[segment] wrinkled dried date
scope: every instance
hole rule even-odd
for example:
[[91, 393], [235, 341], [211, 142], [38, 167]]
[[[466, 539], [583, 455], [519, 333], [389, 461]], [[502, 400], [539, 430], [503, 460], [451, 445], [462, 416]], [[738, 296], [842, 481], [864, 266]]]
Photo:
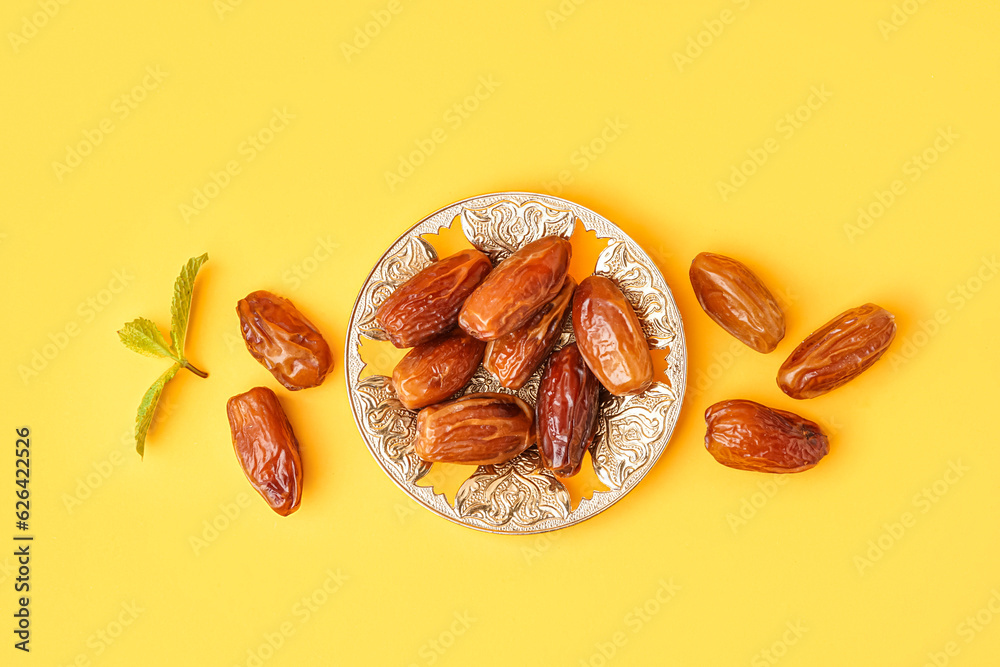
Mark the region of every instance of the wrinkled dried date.
[[464, 396], [458, 399], [424, 408], [418, 415], [414, 445], [415, 453], [424, 461], [481, 465], [502, 463], [518, 455], [535, 442], [535, 428], [533, 410], [517, 396], [495, 393], [479, 393]]
[[712, 253], [700, 253], [692, 262], [689, 273], [690, 280], [697, 299], [704, 310], [716, 323], [733, 336], [756, 351], [766, 353], [772, 352], [785, 333], [784, 315], [771, 292], [749, 268], [735, 259]]
[[842, 313], [805, 339], [791, 354], [779, 369], [777, 380], [780, 389], [792, 398], [805, 399], [821, 395], [853, 379], [874, 364], [886, 351], [895, 337], [896, 329], [893, 315], [888, 311], [874, 304], [869, 303]]
[[320, 332], [289, 300], [266, 291], [260, 290], [251, 293], [237, 303], [237, 308], [243, 337], [249, 352], [259, 362], [286, 388], [292, 391], [319, 386], [333, 367], [333, 358], [330, 348]]
[[708, 408], [705, 414], [707, 429], [705, 440], [706, 448], [720, 464], [737, 469], [762, 472], [781, 473], [799, 472], [814, 467], [828, 452], [828, 440], [817, 424], [790, 412], [773, 409], [748, 400], [731, 400], [718, 403]]
[[552, 351], [561, 333], [566, 313], [571, 303], [573, 293], [576, 287], [576, 281], [567, 276], [561, 289], [555, 298], [534, 315], [525, 326], [487, 344], [484, 365], [499, 381], [502, 386], [516, 390], [522, 388], [532, 374]]
[[376, 319], [396, 348], [406, 348], [422, 344], [454, 328], [458, 321], [458, 316], [464, 302], [490, 272], [492, 265], [488, 257], [479, 251], [470, 249], [457, 253], [430, 265], [398, 288], [381, 304], [376, 313]]
[[248, 480], [274, 511], [283, 516], [287, 516], [298, 509], [301, 500], [302, 480], [302, 464], [299, 452], [299, 447], [291, 426], [273, 391], [264, 387], [256, 387], [243, 394], [234, 396], [227, 402], [227, 411], [235, 453]]
[[564, 477], [575, 475], [580, 469], [584, 455], [594, 436], [598, 411], [599, 383], [584, 361], [576, 344], [569, 344], [552, 357], [540, 382], [536, 411], [536, 426], [538, 434], [538, 447], [544, 467]]
[[407, 409], [414, 410], [443, 401], [461, 389], [471, 378], [482, 360], [486, 344], [460, 331], [456, 330], [413, 348], [397, 365], [392, 374], [392, 384], [398, 398]]
[[640, 394], [653, 384], [653, 365], [647, 342], [637, 315], [619, 288], [610, 279], [600, 276], [591, 276], [582, 281], [574, 294], [573, 305], [573, 327], [579, 349], [588, 366], [606, 388], [615, 395]]
[[568, 269], [572, 250], [569, 241], [560, 237], [549, 236], [529, 244], [514, 253], [499, 265], [467, 299], [459, 316], [459, 324], [470, 335], [485, 341], [495, 340], [525, 325], [537, 311], [554, 298], [563, 285]]

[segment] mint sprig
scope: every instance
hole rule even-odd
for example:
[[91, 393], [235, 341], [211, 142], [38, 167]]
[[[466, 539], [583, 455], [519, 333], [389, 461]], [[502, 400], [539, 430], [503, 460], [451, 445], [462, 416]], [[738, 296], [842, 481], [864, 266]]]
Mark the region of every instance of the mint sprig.
[[137, 412], [135, 424], [136, 449], [141, 457], [144, 453], [145, 440], [159, 399], [165, 386], [181, 368], [185, 368], [200, 377], [205, 378], [209, 375], [192, 365], [183, 354], [188, 326], [194, 283], [198, 271], [208, 258], [207, 253], [188, 260], [175, 282], [171, 310], [170, 344], [166, 341], [156, 324], [145, 318], [139, 318], [127, 323], [118, 332], [121, 341], [127, 348], [146, 356], [171, 359], [174, 363], [153, 384], [144, 395]]

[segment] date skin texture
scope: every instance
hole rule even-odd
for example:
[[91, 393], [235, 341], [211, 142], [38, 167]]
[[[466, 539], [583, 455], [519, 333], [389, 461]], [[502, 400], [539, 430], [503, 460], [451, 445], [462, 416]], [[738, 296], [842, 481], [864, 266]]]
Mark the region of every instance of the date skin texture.
[[746, 345], [760, 353], [772, 352], [785, 334], [785, 324], [784, 315], [772, 293], [750, 269], [737, 260], [721, 255], [701, 252], [692, 262], [689, 275], [695, 295], [706, 314], [727, 332]]
[[319, 331], [289, 300], [266, 291], [254, 291], [238, 302], [237, 307], [243, 337], [248, 351], [260, 363], [286, 388], [293, 391], [314, 387], [321, 384], [334, 365], [333, 357], [329, 346]]
[[472, 377], [482, 360], [486, 344], [459, 330], [455, 330], [414, 348], [397, 364], [392, 376], [392, 384], [398, 398], [407, 409], [416, 410], [445, 400], [461, 389]]
[[653, 363], [640, 322], [631, 305], [617, 286], [610, 279], [600, 276], [590, 276], [581, 282], [574, 295], [573, 304], [573, 327], [579, 349], [588, 366], [605, 388], [615, 395], [640, 394], [653, 384]]
[[302, 464], [299, 451], [299, 446], [290, 424], [273, 391], [264, 387], [256, 387], [245, 393], [234, 396], [227, 402], [227, 411], [235, 453], [244, 472], [253, 487], [276, 513], [286, 516], [296, 511], [300, 505], [302, 485]]
[[852, 380], [873, 365], [886, 351], [895, 337], [896, 329], [893, 314], [874, 304], [869, 303], [840, 314], [804, 340], [780, 367], [777, 378], [778, 387], [786, 394], [795, 399], [808, 399], [824, 394]]
[[584, 361], [576, 344], [569, 344], [552, 357], [540, 383], [536, 411], [539, 450], [544, 467], [563, 477], [573, 476], [579, 472], [585, 454], [594, 436], [598, 411], [599, 383]]
[[719, 463], [732, 468], [757, 472], [788, 473], [800, 472], [813, 467], [828, 453], [828, 440], [817, 424], [790, 412], [770, 408], [748, 400], [727, 400], [709, 407], [705, 414], [707, 429], [705, 440], [706, 448]]
[[460, 310], [467, 299], [492, 270], [491, 260], [479, 250], [470, 249], [457, 253], [432, 264], [399, 287], [381, 304], [376, 313], [376, 319], [392, 343], [398, 348], [413, 347], [427, 342], [439, 335], [449, 331], [457, 325]]
[[500, 264], [467, 299], [459, 316], [459, 324], [469, 334], [483, 341], [495, 340], [523, 326], [560, 291], [566, 278], [572, 251], [570, 242], [560, 237], [549, 236], [524, 246]]
[[485, 366], [499, 381], [502, 386], [515, 390], [521, 389], [533, 373], [549, 355], [557, 342], [562, 331], [565, 316], [572, 302], [572, 296], [576, 286], [575, 280], [567, 276], [561, 289], [555, 298], [534, 315], [525, 326], [487, 344]]
[[513, 458], [535, 443], [536, 437], [532, 407], [516, 396], [496, 393], [477, 393], [425, 408], [418, 415], [414, 447], [416, 454], [425, 461], [479, 465], [499, 464]]

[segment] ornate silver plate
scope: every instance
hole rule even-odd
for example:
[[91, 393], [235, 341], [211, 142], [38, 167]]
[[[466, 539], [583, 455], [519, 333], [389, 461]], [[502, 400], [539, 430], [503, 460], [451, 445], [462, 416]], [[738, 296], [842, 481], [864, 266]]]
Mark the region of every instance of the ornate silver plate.
[[[458, 202], [427, 216], [402, 234], [378, 261], [362, 287], [352, 312], [344, 354], [349, 398], [355, 421], [371, 454], [390, 478], [415, 501], [444, 518], [472, 528], [495, 533], [531, 534], [567, 527], [598, 514], [628, 493], [654, 465], [668, 443], [678, 417], [686, 381], [687, 354], [681, 317], [665, 279], [647, 254], [617, 226], [587, 208], [556, 197], [530, 193], [508, 192], [483, 195]], [[594, 273], [610, 278], [621, 288], [639, 316], [652, 349], [668, 350], [666, 375], [640, 396], [616, 397], [603, 391], [597, 433], [589, 451], [595, 474], [608, 489], [583, 498], [574, 510], [567, 487], [556, 477], [541, 467], [535, 446], [507, 463], [480, 467], [459, 487], [454, 505], [431, 487], [417, 484], [432, 468], [413, 453], [416, 413], [402, 408], [386, 375], [362, 376], [365, 365], [360, 351], [365, 339], [386, 340], [374, 317], [377, 308], [397, 287], [438, 258], [433, 247], [421, 237], [451, 226], [457, 217], [468, 240], [497, 262], [529, 242], [550, 234], [571, 238], [576, 224], [609, 242], [598, 258]], [[462, 393], [485, 391], [508, 392], [482, 366]], [[540, 371], [516, 394], [534, 405]], [[573, 340], [569, 317], [559, 347]]]

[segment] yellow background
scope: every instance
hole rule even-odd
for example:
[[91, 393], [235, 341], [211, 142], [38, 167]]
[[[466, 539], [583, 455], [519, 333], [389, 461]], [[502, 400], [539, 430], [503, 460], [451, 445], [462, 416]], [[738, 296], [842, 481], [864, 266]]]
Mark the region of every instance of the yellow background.
[[[673, 3], [550, 0], [546, 2], [84, 2], [8, 0], [0, 11], [2, 118], [0, 261], [6, 300], [2, 327], [4, 464], [0, 598], [3, 664], [200, 665], [430, 664], [913, 665], [996, 665], [1000, 653], [1000, 604], [997, 410], [1000, 312], [998, 205], [1000, 14], [996, 2], [725, 0]], [[655, 257], [679, 302], [690, 347], [690, 397], [668, 450], [640, 485], [614, 508], [578, 526], [546, 536], [516, 538], [479, 533], [450, 523], [408, 502], [367, 453], [351, 418], [340, 359], [351, 305], [365, 276], [387, 245], [417, 219], [457, 199], [497, 190], [550, 191], [586, 205], [620, 225]], [[242, 348], [234, 306], [254, 289], [270, 289], [293, 299], [336, 346], [338, 368], [321, 388], [280, 396], [302, 444], [306, 478], [301, 511], [280, 519], [251, 490], [231, 453], [225, 399], [258, 384], [281, 388]], [[831, 454], [815, 469], [789, 479], [724, 469], [703, 450], [703, 410], [714, 401], [747, 397], [820, 420], [831, 433]], [[895, 312], [900, 332], [889, 356], [852, 384], [809, 402], [792, 402], [774, 386], [775, 369], [801, 339], [834, 315], [871, 300]], [[744, 350], [700, 311], [686, 278], [690, 259], [704, 249], [740, 257], [786, 300], [788, 335], [771, 356]], [[182, 372], [168, 387], [142, 462], [129, 441], [135, 406], [166, 364], [125, 350], [114, 335], [123, 322], [145, 315], [167, 329], [171, 285], [183, 261], [204, 251], [211, 257], [198, 279], [187, 352], [209, 379]], [[13, 429], [32, 428], [32, 652], [13, 650]], [[387, 180], [430, 136], [435, 148], [400, 183]], [[892, 200], [863, 230], [857, 210]], [[734, 170], [751, 173], [733, 194], [719, 192]], [[258, 150], [244, 143], [251, 134], [271, 141]], [[765, 149], [764, 165], [742, 164]], [[927, 151], [926, 171], [911, 160]]]

